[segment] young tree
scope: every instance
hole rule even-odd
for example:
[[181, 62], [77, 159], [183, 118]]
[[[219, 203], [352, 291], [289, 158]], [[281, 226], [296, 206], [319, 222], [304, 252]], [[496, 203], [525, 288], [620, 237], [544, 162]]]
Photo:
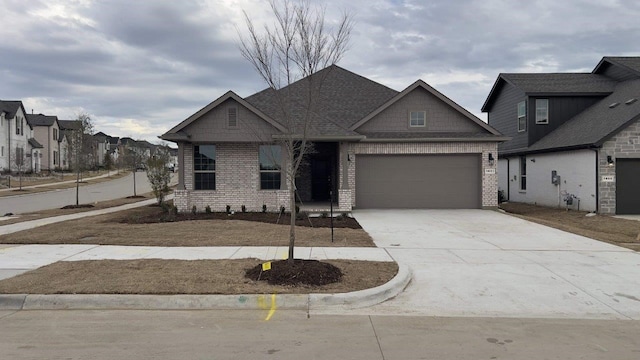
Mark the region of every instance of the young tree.
[[144, 169], [147, 158], [146, 153], [146, 149], [138, 144], [137, 142], [131, 140], [124, 148], [124, 154], [121, 154], [125, 165], [130, 168], [133, 174], [133, 196], [137, 196], [136, 183], [136, 173], [138, 169]]
[[[310, 124], [327, 72], [322, 76], [313, 76], [316, 72], [336, 63], [341, 59], [347, 48], [353, 24], [351, 16], [346, 12], [339, 18], [334, 29], [328, 29], [325, 24], [325, 8], [312, 8], [308, 2], [294, 2], [287, 0], [271, 0], [270, 5], [276, 20], [273, 26], [265, 26], [264, 31], [260, 32], [256, 29], [253, 22], [245, 12], [247, 35], [239, 34], [241, 54], [247, 59], [273, 92], [276, 102], [278, 116], [275, 120], [282, 124], [287, 130], [281, 137], [279, 142], [288, 161], [285, 168], [290, 194], [289, 202], [291, 213], [288, 259], [292, 264], [294, 257], [296, 206], [296, 175], [305, 155], [309, 149], [308, 135]], [[305, 94], [291, 93], [287, 86], [300, 79], [307, 81]]]
[[113, 167], [114, 166], [112, 157], [108, 152], [104, 154], [103, 164], [104, 168], [109, 172]]
[[171, 178], [171, 173], [169, 168], [170, 158], [169, 148], [165, 146], [161, 146], [156, 149], [156, 153], [147, 160], [147, 176], [152, 188], [152, 191], [158, 202], [158, 205], [162, 206], [165, 196], [170, 193], [169, 185]]
[[11, 158], [10, 160], [13, 164], [18, 173], [19, 179], [19, 190], [22, 191], [22, 178], [25, 171], [29, 168], [29, 164], [30, 158], [27, 157], [24, 147], [16, 147], [11, 154]]
[[93, 127], [91, 118], [87, 113], [82, 113], [77, 116], [75, 128], [71, 132], [69, 139], [69, 150], [72, 160], [72, 166], [76, 173], [76, 206], [79, 206], [79, 188], [81, 180], [81, 173], [90, 166], [92, 161], [92, 147], [93, 137], [92, 139]]

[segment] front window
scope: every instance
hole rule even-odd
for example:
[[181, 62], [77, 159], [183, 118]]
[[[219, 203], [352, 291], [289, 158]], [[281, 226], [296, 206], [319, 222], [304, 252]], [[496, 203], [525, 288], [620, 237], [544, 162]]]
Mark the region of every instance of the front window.
[[215, 145], [198, 145], [194, 147], [194, 180], [195, 190], [215, 190], [215, 172], [216, 150]]
[[426, 111], [414, 111], [410, 112], [410, 127], [425, 127], [426, 125]]
[[54, 128], [53, 129], [53, 139], [54, 141], [58, 140], [58, 129]]
[[527, 187], [526, 180], [527, 177], [526, 172], [526, 157], [521, 155], [520, 160], [520, 190], [524, 191]]
[[518, 132], [521, 132], [526, 131], [526, 105], [525, 101], [523, 101], [518, 103], [517, 107], [518, 115]]
[[548, 99], [536, 99], [536, 124], [548, 124], [549, 120], [549, 106]]
[[282, 156], [281, 151], [281, 147], [276, 145], [261, 145], [259, 149], [260, 180], [260, 190], [267, 190], [280, 189], [281, 185], [281, 162]]

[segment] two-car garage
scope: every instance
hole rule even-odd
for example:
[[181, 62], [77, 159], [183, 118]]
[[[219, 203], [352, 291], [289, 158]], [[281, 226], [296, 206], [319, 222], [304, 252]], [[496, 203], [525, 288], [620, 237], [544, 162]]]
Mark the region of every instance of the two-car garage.
[[360, 209], [373, 208], [420, 208], [443, 209], [476, 209], [482, 207], [482, 189], [481, 158], [480, 154], [414, 155], [379, 155], [360, 155], [356, 156], [356, 208]]

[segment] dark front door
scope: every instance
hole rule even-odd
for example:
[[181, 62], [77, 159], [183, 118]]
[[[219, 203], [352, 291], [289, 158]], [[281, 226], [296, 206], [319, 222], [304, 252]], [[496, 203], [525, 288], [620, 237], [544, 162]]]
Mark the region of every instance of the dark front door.
[[616, 214], [640, 214], [640, 159], [630, 159], [618, 158], [616, 161]]
[[312, 190], [312, 201], [330, 201], [331, 177], [331, 162], [329, 157], [316, 157], [311, 159]]

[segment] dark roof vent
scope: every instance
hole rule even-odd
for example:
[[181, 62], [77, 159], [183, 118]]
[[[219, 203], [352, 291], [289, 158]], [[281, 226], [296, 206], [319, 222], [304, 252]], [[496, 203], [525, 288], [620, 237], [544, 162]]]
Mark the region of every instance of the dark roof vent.
[[620, 104], [619, 102], [615, 102], [611, 104], [610, 103], [609, 108], [611, 108], [612, 109], [616, 107]]
[[630, 105], [634, 103], [639, 99], [636, 98], [632, 98], [628, 100], [624, 103], [627, 105]]

